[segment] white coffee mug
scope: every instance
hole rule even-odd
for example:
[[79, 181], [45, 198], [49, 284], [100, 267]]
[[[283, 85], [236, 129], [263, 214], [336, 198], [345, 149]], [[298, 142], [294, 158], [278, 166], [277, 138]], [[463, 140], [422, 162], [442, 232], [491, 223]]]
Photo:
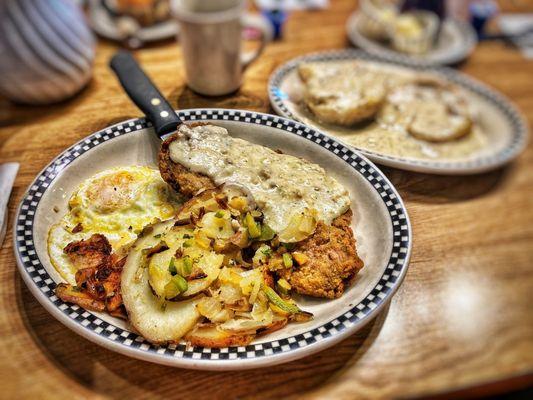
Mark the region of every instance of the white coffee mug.
[[[213, 96], [228, 94], [238, 89], [242, 82], [242, 74], [245, 68], [260, 55], [267, 41], [272, 38], [272, 30], [267, 21], [260, 16], [256, 15], [245, 14], [245, 0], [174, 0], [173, 5], [173, 13], [180, 24], [179, 38], [182, 48], [185, 63], [187, 82], [188, 86], [194, 91], [204, 95]], [[243, 27], [252, 27], [261, 32], [260, 44], [257, 50], [247, 53], [241, 53], [242, 31]]]

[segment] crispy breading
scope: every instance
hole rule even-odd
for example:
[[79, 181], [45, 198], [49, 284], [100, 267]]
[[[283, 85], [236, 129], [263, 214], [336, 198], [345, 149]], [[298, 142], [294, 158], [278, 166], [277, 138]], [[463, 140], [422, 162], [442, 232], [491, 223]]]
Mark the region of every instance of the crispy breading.
[[175, 163], [171, 160], [169, 147], [171, 143], [177, 139], [178, 135], [172, 135], [163, 142], [160, 149], [158, 162], [161, 175], [164, 180], [175, 190], [187, 196], [193, 196], [201, 190], [204, 189], [214, 189], [216, 186], [212, 180], [207, 176], [194, 172], [190, 171], [180, 164], [179, 163]]
[[292, 268], [278, 271], [278, 275], [286, 279], [296, 292], [314, 297], [337, 298], [341, 296], [347, 286], [351, 283], [358, 272], [363, 266], [363, 262], [357, 255], [354, 236], [350, 224], [352, 214], [351, 209], [333, 221], [332, 225], [327, 225], [320, 221], [313, 235], [296, 245], [293, 250], [307, 255], [307, 261], [299, 267], [296, 263]]
[[56, 289], [56, 295], [64, 301], [77, 304], [85, 308], [96, 311], [107, 310], [111, 315], [125, 317], [120, 289], [121, 273], [126, 258], [120, 259], [112, 253], [112, 248], [105, 236], [100, 234], [94, 234], [88, 239], [70, 243], [65, 247], [64, 251], [79, 270], [75, 274], [76, 287], [62, 283]]

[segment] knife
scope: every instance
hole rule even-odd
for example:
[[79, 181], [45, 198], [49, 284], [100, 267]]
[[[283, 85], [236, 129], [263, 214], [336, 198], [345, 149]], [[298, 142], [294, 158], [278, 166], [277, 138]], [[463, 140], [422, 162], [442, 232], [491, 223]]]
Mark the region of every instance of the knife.
[[11, 191], [19, 168], [19, 163], [12, 162], [14, 163], [6, 163], [0, 165], [0, 248], [2, 244], [5, 237], [7, 227], [8, 213], [8, 203]]
[[150, 79], [144, 72], [130, 53], [126, 51], [118, 51], [111, 59], [110, 66], [117, 76], [122, 86], [130, 98], [152, 123], [157, 136], [163, 140], [178, 129], [183, 123], [169, 103]]

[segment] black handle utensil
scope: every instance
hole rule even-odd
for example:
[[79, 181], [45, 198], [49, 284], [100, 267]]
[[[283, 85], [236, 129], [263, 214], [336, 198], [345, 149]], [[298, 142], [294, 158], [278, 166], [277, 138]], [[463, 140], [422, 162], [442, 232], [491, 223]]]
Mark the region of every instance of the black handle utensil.
[[173, 132], [183, 123], [171, 106], [147, 75], [144, 72], [130, 53], [125, 51], [118, 51], [112, 58], [110, 62], [110, 66], [117, 76], [122, 86], [130, 98], [154, 125], [155, 133], [162, 139], [168, 134]]

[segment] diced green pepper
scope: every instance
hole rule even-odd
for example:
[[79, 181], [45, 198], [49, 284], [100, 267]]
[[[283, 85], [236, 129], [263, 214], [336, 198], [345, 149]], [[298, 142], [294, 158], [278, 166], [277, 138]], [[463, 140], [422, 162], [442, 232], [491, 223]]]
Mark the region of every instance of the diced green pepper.
[[177, 268], [177, 272], [183, 277], [185, 277], [189, 276], [192, 270], [193, 263], [192, 259], [188, 256], [184, 256], [186, 257], [181, 258]]
[[283, 279], [279, 279], [277, 283], [281, 287], [285, 290], [287, 291], [291, 289], [291, 286], [288, 281], [282, 278]]
[[293, 266], [293, 260], [291, 255], [289, 254], [291, 253], [284, 253], [282, 257], [283, 257], [283, 262], [285, 267], [289, 268]]
[[175, 282], [179, 289], [182, 293], [186, 291], [188, 288], [188, 283], [184, 277], [177, 275], [171, 279]]
[[262, 253], [265, 255], [270, 257], [272, 254], [272, 249], [268, 246], [264, 246], [264, 245], [260, 247]]
[[263, 289], [269, 301], [276, 306], [287, 313], [294, 314], [300, 313], [301, 311], [297, 306], [289, 302], [284, 300], [270, 287], [265, 285]]
[[254, 220], [253, 216], [249, 213], [247, 213], [244, 220], [245, 224], [248, 229], [249, 236], [253, 239], [257, 238], [261, 236], [261, 229], [259, 224]]
[[172, 257], [169, 263], [169, 265], [168, 269], [171, 274], [174, 275], [177, 273], [177, 270], [175, 262], [176, 261], [174, 257]]
[[171, 279], [165, 286], [165, 298], [171, 299], [186, 291], [188, 287], [188, 283], [183, 277], [179, 275], [174, 275]]
[[263, 223], [261, 226], [261, 234], [259, 238], [260, 241], [267, 241], [273, 239], [275, 235], [276, 234], [274, 230], [267, 225], [268, 224]]
[[288, 295], [291, 288], [291, 286], [288, 281], [287, 281], [284, 279], [279, 279], [277, 282], [277, 288], [278, 292], [285, 296], [287, 296]]

